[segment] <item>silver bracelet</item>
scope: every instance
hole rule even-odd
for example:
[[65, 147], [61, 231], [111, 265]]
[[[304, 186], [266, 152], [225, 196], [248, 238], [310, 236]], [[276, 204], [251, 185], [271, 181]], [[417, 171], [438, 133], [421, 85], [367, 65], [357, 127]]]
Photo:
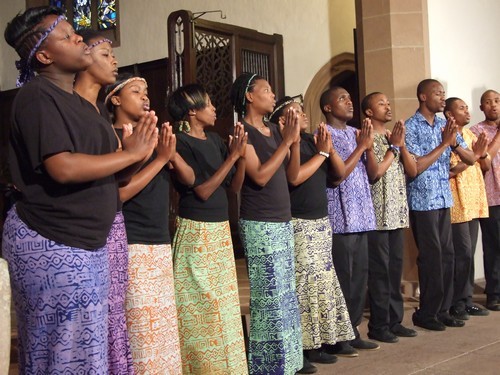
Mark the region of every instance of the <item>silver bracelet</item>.
[[329, 156], [329, 153], [323, 151], [319, 151], [319, 155], [326, 157], [324, 158], [329, 158], [330, 154]]

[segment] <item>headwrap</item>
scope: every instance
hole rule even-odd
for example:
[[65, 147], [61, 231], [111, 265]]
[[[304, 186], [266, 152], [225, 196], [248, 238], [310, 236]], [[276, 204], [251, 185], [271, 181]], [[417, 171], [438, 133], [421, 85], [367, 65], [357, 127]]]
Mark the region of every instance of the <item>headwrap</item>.
[[113, 96], [120, 90], [129, 83], [135, 81], [141, 81], [145, 83], [147, 88], [147, 83], [145, 79], [140, 77], [132, 77], [119, 84], [109, 92], [105, 98], [104, 102], [106, 105], [112, 96]]
[[[20, 73], [17, 79], [16, 83], [16, 87], [21, 87], [35, 77], [34, 70], [32, 66], [32, 60], [35, 54], [38, 50], [43, 42], [61, 21], [66, 19], [64, 15], [59, 15], [57, 18], [46, 30], [38, 32], [36, 31], [29, 33], [19, 40], [17, 44], [16, 50], [21, 57], [18, 61], [15, 62], [16, 66]], [[35, 44], [29, 53], [28, 57], [22, 57], [20, 52], [22, 43], [27, 37], [39, 33], [38, 38]]]

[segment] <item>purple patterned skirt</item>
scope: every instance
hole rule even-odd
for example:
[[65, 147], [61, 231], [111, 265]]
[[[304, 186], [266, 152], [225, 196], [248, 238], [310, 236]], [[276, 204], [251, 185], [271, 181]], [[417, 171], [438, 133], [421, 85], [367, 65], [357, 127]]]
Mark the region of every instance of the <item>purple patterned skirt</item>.
[[108, 366], [108, 308], [109, 274], [107, 254], [105, 247], [90, 251], [59, 244], [44, 237], [32, 230], [18, 217], [15, 206], [9, 212], [4, 224], [2, 252], [8, 263], [18, 326], [19, 356], [19, 373], [24, 374], [106, 374]]
[[110, 284], [109, 294], [108, 343], [109, 375], [117, 375], [134, 374], [133, 365], [127, 330], [125, 308], [125, 301], [128, 279], [128, 256], [127, 239], [123, 214], [119, 211], [116, 216], [107, 239], [107, 245], [109, 266]]

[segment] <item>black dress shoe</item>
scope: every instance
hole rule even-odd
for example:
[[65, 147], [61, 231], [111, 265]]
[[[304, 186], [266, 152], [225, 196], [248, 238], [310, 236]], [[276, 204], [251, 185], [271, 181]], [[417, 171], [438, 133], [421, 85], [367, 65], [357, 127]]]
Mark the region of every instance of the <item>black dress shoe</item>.
[[373, 342], [363, 340], [359, 337], [350, 342], [350, 344], [353, 348], [361, 350], [377, 350], [381, 347], [379, 345]]
[[487, 316], [489, 315], [489, 311], [476, 305], [472, 305], [470, 306], [466, 306], [465, 309], [467, 313], [471, 316]]
[[494, 298], [490, 299], [487, 299], [486, 308], [492, 311], [500, 311], [500, 303], [498, 299]]
[[304, 354], [307, 359], [311, 362], [325, 364], [331, 364], [336, 363], [338, 359], [335, 355], [326, 353], [320, 349], [316, 349], [312, 350], [304, 350]]
[[347, 357], [358, 357], [358, 352], [351, 346], [349, 342], [345, 341], [341, 341], [343, 342], [337, 342], [337, 343], [333, 345], [325, 344], [322, 346], [325, 352], [336, 356]]
[[383, 330], [381, 331], [369, 331], [367, 335], [370, 339], [382, 342], [389, 343], [395, 343], [399, 341], [398, 337], [395, 334], [388, 330]]
[[452, 306], [449, 311], [449, 312], [451, 316], [452, 317], [456, 319], [466, 321], [464, 320], [469, 320], [470, 316], [469, 315], [465, 309], [465, 306], [463, 309]]
[[304, 356], [303, 362], [303, 366], [300, 370], [295, 373], [300, 374], [313, 374], [317, 372], [318, 370], [315, 366], [310, 363], [308, 359]]
[[442, 323], [448, 327], [461, 327], [465, 326], [465, 322], [462, 320], [460, 320], [456, 319], [448, 314], [446, 314], [438, 317], [438, 320]]
[[413, 323], [416, 326], [426, 329], [436, 331], [443, 331], [447, 328], [446, 327], [443, 323], [434, 318], [421, 319], [414, 313], [412, 317]]
[[400, 337], [413, 337], [417, 336], [417, 332], [415, 330], [405, 327], [399, 323], [397, 323], [391, 328], [391, 332], [397, 336]]

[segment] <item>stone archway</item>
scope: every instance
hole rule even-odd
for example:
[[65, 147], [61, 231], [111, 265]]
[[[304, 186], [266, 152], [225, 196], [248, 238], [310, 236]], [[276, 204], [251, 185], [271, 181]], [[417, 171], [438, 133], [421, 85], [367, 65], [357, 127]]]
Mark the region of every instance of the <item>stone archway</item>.
[[320, 109], [319, 104], [321, 94], [330, 87], [338, 85], [346, 88], [350, 93], [355, 103], [359, 102], [358, 98], [359, 96], [357, 84], [352, 85], [352, 82], [356, 82], [355, 78], [355, 58], [353, 53], [343, 53], [335, 56], [320, 69], [313, 78], [306, 91], [304, 98], [304, 109], [309, 119], [311, 131], [315, 130], [320, 122], [326, 121]]

